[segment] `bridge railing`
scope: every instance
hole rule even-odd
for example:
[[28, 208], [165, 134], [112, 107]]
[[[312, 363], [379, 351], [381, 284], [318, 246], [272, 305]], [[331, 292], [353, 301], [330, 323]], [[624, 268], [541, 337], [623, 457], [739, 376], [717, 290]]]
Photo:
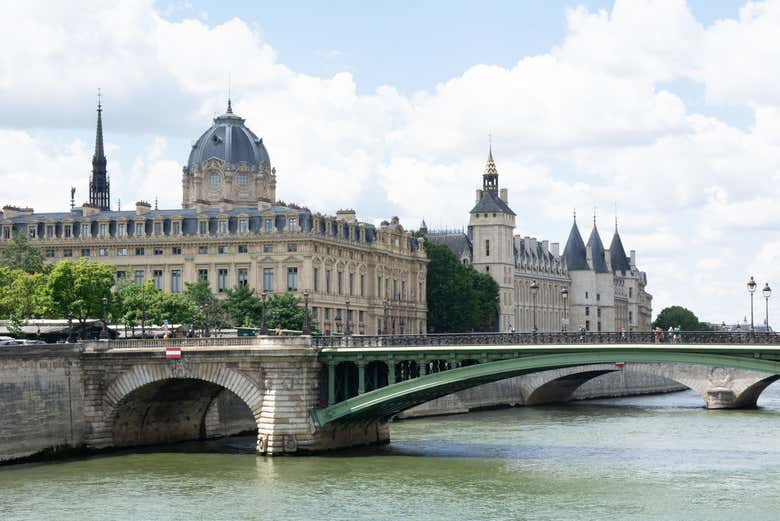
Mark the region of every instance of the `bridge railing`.
[[491, 346], [512, 345], [538, 345], [601, 344], [751, 344], [780, 345], [780, 334], [772, 332], [682, 332], [678, 334], [662, 332], [539, 332], [537, 333], [473, 333], [451, 334], [401, 335], [351, 336], [332, 336], [312, 337], [312, 345], [321, 348], [346, 348], [420, 347], [481, 345]]
[[230, 336], [232, 337], [207, 337], [185, 338], [151, 339], [121, 339], [105, 341], [99, 343], [109, 349], [152, 348], [181, 347], [195, 348], [202, 347], [222, 347], [261, 346], [266, 345], [293, 344], [309, 344], [305, 337], [276, 336], [248, 337]]

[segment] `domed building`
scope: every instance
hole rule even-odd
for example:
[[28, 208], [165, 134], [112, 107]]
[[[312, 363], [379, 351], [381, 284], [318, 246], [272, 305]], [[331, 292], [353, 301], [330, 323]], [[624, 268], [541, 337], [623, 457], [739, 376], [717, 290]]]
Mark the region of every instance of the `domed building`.
[[280, 203], [276, 198], [276, 172], [262, 138], [250, 130], [228, 101], [227, 110], [194, 142], [182, 174], [182, 208], [162, 209], [143, 200], [136, 203], [135, 210], [111, 210], [110, 187], [103, 144], [102, 106], [98, 105], [95, 153], [89, 183], [89, 201], [76, 207], [73, 187], [69, 212], [36, 213], [30, 208], [6, 205], [0, 215], [0, 246], [19, 232], [44, 250], [47, 262], [81, 257], [114, 265], [118, 279], [140, 284], [149, 279], [162, 291], [182, 292], [187, 282], [206, 281], [217, 296], [236, 286], [248, 286], [260, 293], [289, 293], [301, 297], [307, 292], [317, 328], [324, 333], [352, 332], [356, 334], [417, 333], [426, 332], [426, 258], [421, 239], [414, 238], [395, 217], [376, 226], [358, 219], [355, 210], [338, 210], [334, 216], [312, 211], [304, 206]]

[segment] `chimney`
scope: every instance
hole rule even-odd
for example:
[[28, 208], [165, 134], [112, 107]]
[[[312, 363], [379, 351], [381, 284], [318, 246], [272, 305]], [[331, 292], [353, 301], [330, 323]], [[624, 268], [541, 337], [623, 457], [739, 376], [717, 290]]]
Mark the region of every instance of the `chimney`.
[[636, 269], [637, 264], [636, 263], [636, 251], [634, 250], [630, 250], [630, 265], [632, 269]]
[[559, 243], [555, 242], [553, 243], [551, 243], [551, 249], [554, 256], [557, 257], [559, 256]]
[[482, 197], [483, 191], [479, 189], [477, 189], [476, 192], [476, 204], [477, 202], [478, 204]]
[[549, 253], [549, 242], [548, 240], [544, 240], [541, 242], [544, 253]]
[[534, 255], [537, 253], [537, 240], [534, 236], [529, 239], [529, 246], [531, 250]]
[[344, 210], [338, 210], [336, 214], [337, 219], [343, 220], [349, 223], [356, 223], [356, 213], [354, 209], [346, 209]]
[[5, 218], [11, 218], [24, 215], [31, 215], [35, 212], [32, 208], [26, 207], [18, 207], [9, 205], [5, 205], [2, 210]]
[[504, 203], [508, 204], [508, 189], [506, 188], [502, 188], [501, 190], [500, 188], [500, 193], [499, 197]]
[[88, 203], [84, 203], [82, 206], [82, 215], [86, 217], [87, 216], [95, 215], [101, 211], [100, 207], [96, 205]]
[[151, 209], [151, 204], [145, 201], [137, 201], [136, 204], [136, 215], [142, 215], [150, 211]]

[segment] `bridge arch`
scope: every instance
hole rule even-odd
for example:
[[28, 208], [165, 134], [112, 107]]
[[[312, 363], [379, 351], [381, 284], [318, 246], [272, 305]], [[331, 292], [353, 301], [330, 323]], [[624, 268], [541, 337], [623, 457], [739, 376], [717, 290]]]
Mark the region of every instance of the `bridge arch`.
[[105, 393], [104, 406], [107, 427], [114, 446], [135, 446], [165, 443], [205, 438], [206, 413], [217, 397], [225, 390], [230, 391], [244, 403], [254, 419], [255, 426], [259, 426], [263, 402], [263, 390], [248, 376], [219, 364], [195, 364], [157, 365], [151, 364], [134, 366], [116, 379]]

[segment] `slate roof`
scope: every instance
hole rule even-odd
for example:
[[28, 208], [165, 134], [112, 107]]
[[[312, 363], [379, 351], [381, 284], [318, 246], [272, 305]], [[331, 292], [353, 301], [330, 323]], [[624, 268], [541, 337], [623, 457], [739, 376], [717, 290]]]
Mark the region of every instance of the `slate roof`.
[[629, 272], [631, 268], [629, 260], [625, 252], [621, 239], [617, 230], [616, 229], [612, 239], [610, 247], [611, 266], [614, 272], [615, 271]]
[[466, 234], [462, 233], [434, 233], [427, 235], [428, 240], [436, 244], [442, 244], [447, 246], [458, 258], [462, 258], [464, 256], [471, 258], [472, 252], [472, 243]]
[[500, 197], [496, 192], [486, 190], [482, 192], [482, 196], [480, 200], [471, 211], [470, 213], [503, 213], [512, 215], [516, 215]]
[[609, 273], [605, 257], [605, 250], [596, 226], [594, 221], [594, 225], [587, 246], [591, 248], [592, 260], [593, 268], [596, 273]]
[[564, 260], [569, 271], [576, 270], [589, 270], [590, 268], [587, 262], [587, 254], [585, 245], [579, 231], [575, 220], [572, 226], [563, 254]]

